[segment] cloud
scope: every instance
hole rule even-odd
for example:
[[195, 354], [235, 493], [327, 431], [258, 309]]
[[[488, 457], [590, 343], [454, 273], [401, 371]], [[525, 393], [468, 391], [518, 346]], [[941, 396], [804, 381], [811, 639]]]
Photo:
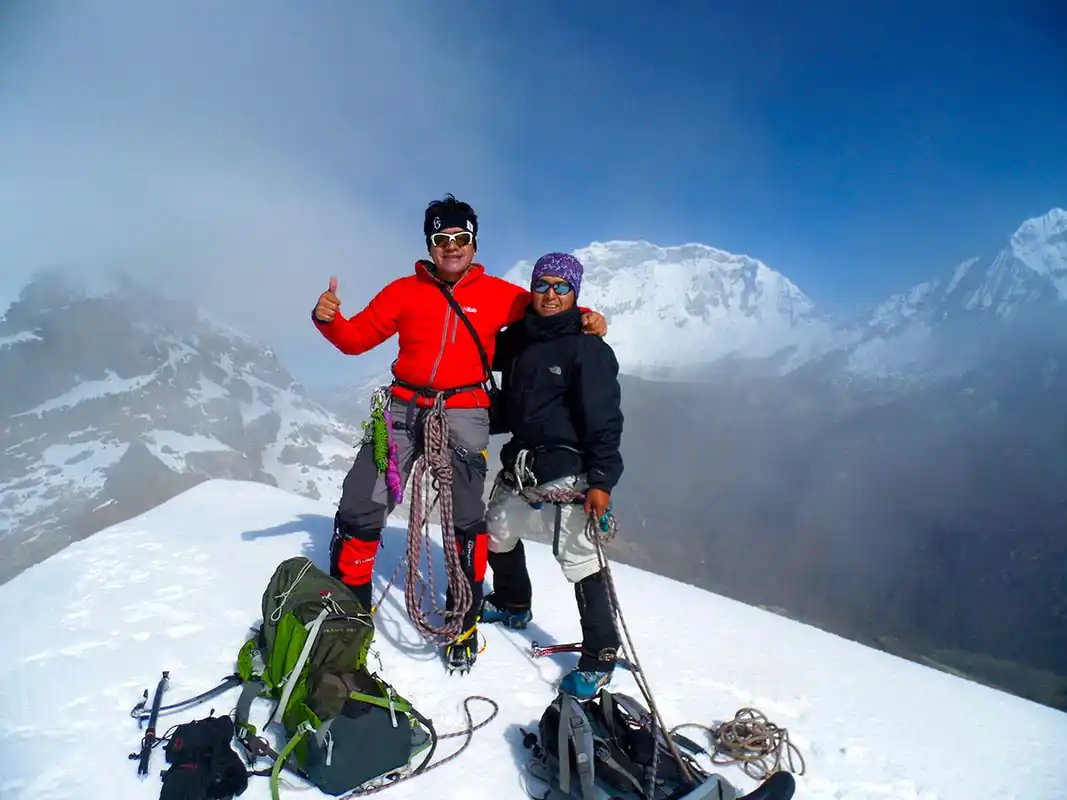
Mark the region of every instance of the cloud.
[[372, 2], [320, 4], [274, 2], [172, 2], [132, 3], [68, 1], [9, 5], [0, 66], [0, 287], [13, 287], [37, 269], [62, 265], [90, 276], [115, 268], [129, 270], [171, 295], [195, 299], [233, 324], [284, 346], [320, 346], [306, 315], [331, 274], [337, 276], [346, 313], [357, 311], [387, 280], [407, 272], [422, 251], [421, 218], [426, 201], [450, 191], [488, 205], [508, 180], [492, 131], [481, 114], [499, 79], [463, 42], [478, 33], [478, 21], [450, 8], [445, 25], [429, 3]]

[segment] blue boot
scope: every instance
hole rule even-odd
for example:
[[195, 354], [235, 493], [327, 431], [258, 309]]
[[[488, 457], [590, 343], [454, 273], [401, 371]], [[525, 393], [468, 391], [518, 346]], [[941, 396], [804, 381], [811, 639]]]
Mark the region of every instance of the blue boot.
[[479, 622], [486, 624], [500, 623], [509, 628], [516, 629], [524, 629], [532, 619], [532, 612], [528, 609], [519, 611], [506, 609], [497, 605], [493, 602], [493, 595], [491, 594], [484, 599]]
[[586, 701], [594, 699], [602, 688], [606, 687], [610, 682], [612, 675], [611, 671], [584, 671], [575, 669], [563, 677], [559, 686], [559, 692], [573, 696], [580, 701]]

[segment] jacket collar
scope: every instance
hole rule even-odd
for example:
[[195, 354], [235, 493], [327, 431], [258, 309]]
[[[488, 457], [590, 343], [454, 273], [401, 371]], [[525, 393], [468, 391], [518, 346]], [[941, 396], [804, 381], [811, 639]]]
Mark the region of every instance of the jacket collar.
[[[432, 261], [425, 259], [420, 259], [415, 262], [415, 273], [418, 277], [432, 281], [443, 285], [443, 283], [436, 275], [436, 268]], [[483, 265], [477, 262], [472, 262], [467, 271], [454, 285], [454, 287], [469, 284], [485, 274], [485, 269]]]
[[527, 307], [523, 322], [527, 334], [533, 339], [545, 340], [582, 333], [582, 313], [576, 305], [566, 310], [550, 316], [538, 316], [531, 305]]

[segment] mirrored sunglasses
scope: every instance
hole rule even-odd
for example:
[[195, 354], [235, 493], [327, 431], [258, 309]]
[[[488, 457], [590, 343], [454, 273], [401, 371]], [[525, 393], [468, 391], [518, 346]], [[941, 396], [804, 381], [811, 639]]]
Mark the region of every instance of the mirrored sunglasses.
[[467, 231], [462, 231], [455, 233], [447, 233], [439, 232], [431, 235], [431, 243], [437, 247], [443, 247], [449, 242], [454, 242], [458, 247], [463, 247], [472, 243], [473, 239], [473, 234]]
[[573, 287], [567, 281], [561, 281], [557, 283], [550, 283], [542, 279], [537, 281], [533, 288], [535, 292], [543, 294], [547, 292], [550, 288], [555, 290], [556, 294], [562, 296], [569, 294]]

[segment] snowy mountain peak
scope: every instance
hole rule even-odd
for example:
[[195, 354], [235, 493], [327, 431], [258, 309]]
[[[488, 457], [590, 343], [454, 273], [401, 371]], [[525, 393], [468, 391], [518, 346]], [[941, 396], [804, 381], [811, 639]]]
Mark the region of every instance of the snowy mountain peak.
[[[757, 259], [694, 243], [663, 247], [644, 241], [594, 242], [573, 252], [585, 264], [581, 302], [602, 312], [609, 322], [609, 336], [624, 372], [653, 375], [710, 362], [732, 354], [766, 358], [829, 331], [827, 323], [816, 313], [815, 304], [792, 282]], [[528, 281], [533, 262], [523, 260], [508, 271], [506, 278], [524, 286]]]
[[1025, 221], [1011, 237], [1010, 250], [1013, 258], [1036, 274], [1047, 277], [1056, 288], [1060, 299], [1067, 300], [1067, 211], [1055, 207], [1045, 214]]
[[968, 258], [943, 277], [918, 284], [905, 292], [890, 297], [873, 312], [868, 321], [869, 326], [883, 333], [888, 333], [916, 321], [928, 326], [975, 314], [992, 314], [1001, 318], [1011, 318], [1043, 304], [1067, 299], [1067, 213], [1058, 208], [1024, 222], [1010, 238], [1008, 245], [986, 261], [976, 257]]

